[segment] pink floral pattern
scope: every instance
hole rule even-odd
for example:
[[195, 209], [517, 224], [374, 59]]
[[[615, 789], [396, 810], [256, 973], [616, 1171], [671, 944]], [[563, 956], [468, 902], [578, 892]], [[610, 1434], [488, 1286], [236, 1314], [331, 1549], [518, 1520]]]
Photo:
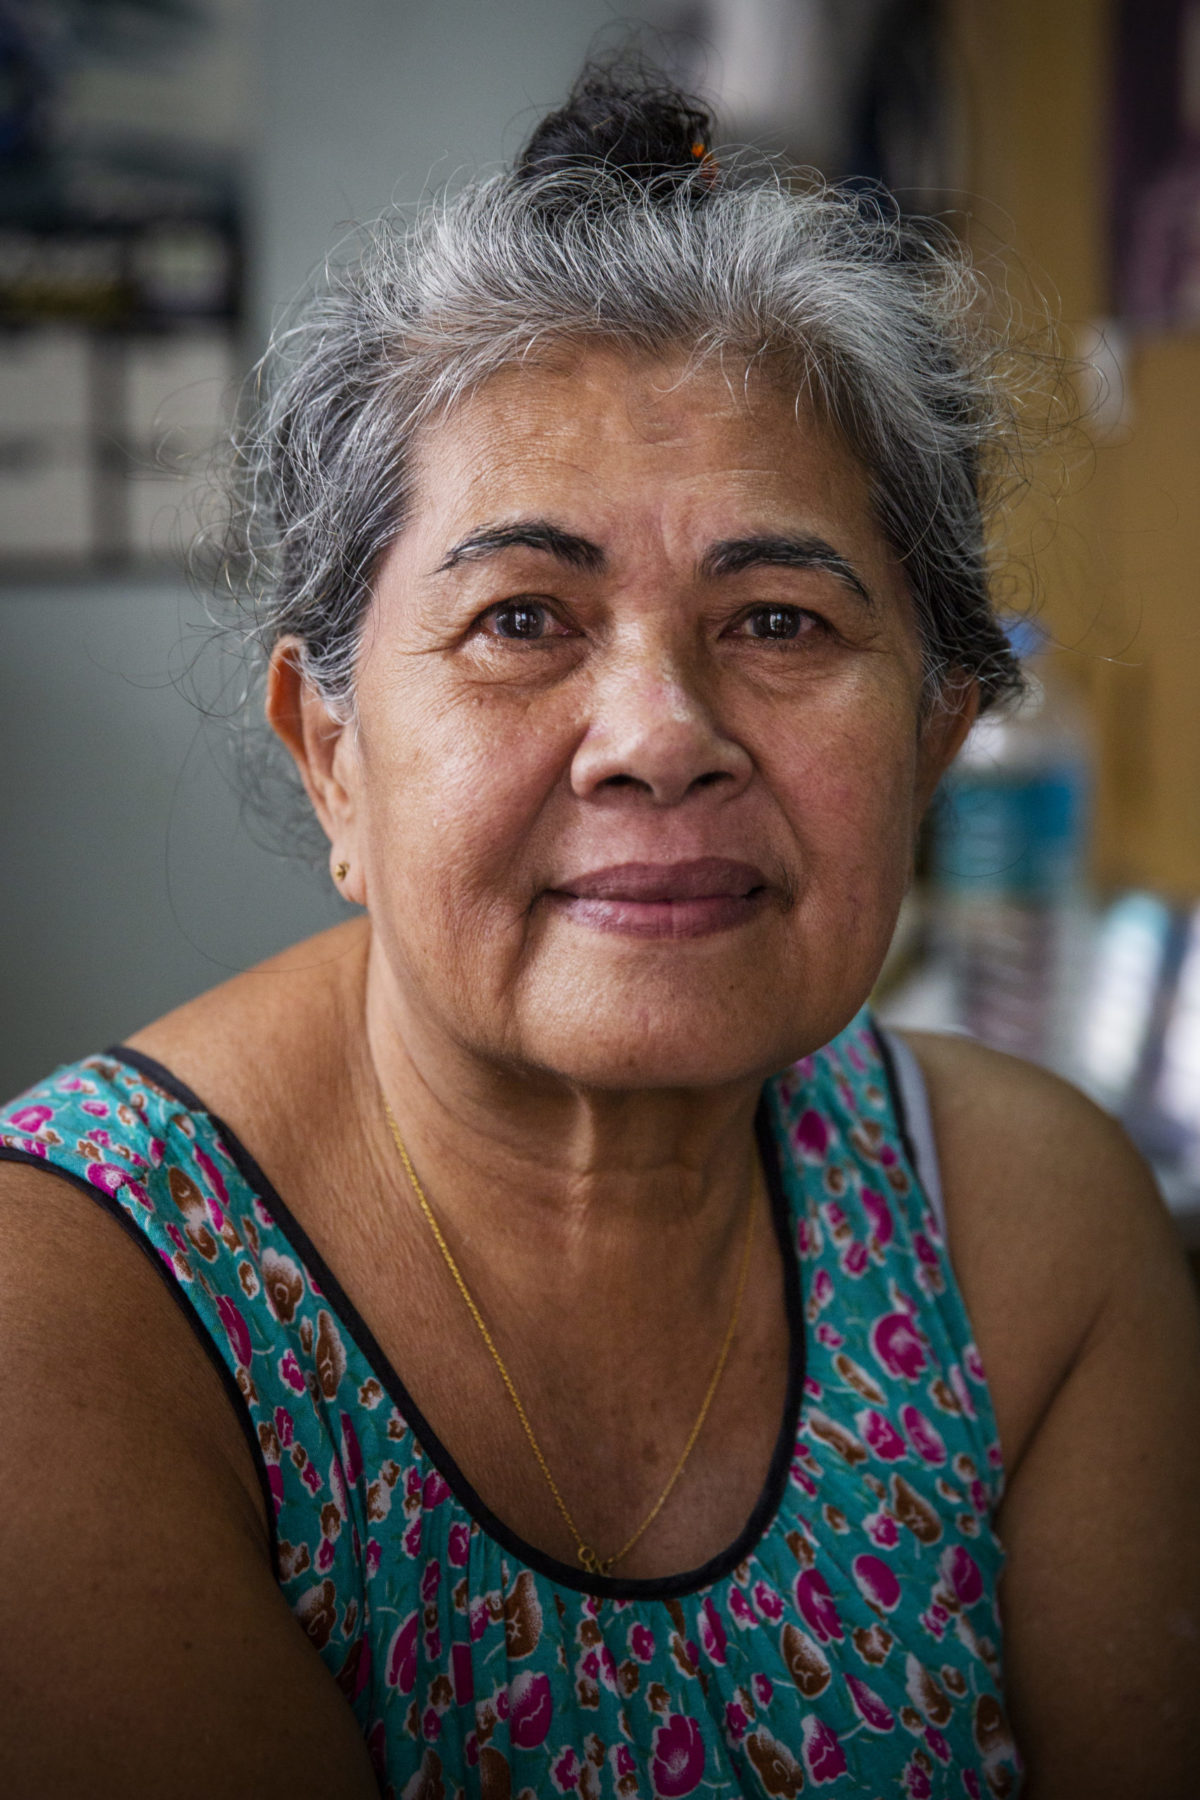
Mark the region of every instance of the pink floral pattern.
[[273, 1515], [279, 1588], [358, 1719], [386, 1796], [576, 1794], [583, 1800], [670, 1800], [689, 1795], [899, 1794], [919, 1800], [1016, 1795], [1021, 1768], [1003, 1710], [997, 1583], [1002, 1557], [991, 1526], [1003, 1479], [987, 1383], [937, 1227], [907, 1159], [873, 1030], [862, 1017], [831, 1044], [771, 1082], [767, 1093], [803, 1302], [804, 1382], [799, 1427], [760, 1532], [691, 1582], [589, 1592], [583, 1576], [524, 1559], [489, 1530], [441, 1456], [409, 1428], [404, 1391], [386, 1368], [374, 1368], [290, 1234], [285, 1211], [253, 1185], [246, 1162], [210, 1116], [184, 1103], [162, 1074], [124, 1055], [97, 1056], [61, 1072], [0, 1112], [0, 1154], [64, 1173], [146, 1237], [181, 1304], [193, 1311], [249, 1418]]
[[697, 1719], [674, 1713], [666, 1723], [654, 1730], [651, 1769], [655, 1794], [669, 1800], [692, 1793], [699, 1784], [704, 1772], [706, 1753], [704, 1739]]

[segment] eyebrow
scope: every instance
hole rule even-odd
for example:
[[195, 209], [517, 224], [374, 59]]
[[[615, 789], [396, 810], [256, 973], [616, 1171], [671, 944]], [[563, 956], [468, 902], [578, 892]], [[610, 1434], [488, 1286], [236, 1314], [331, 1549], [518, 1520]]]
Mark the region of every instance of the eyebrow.
[[[816, 570], [830, 574], [852, 590], [869, 609], [875, 605], [873, 596], [852, 563], [823, 538], [807, 534], [761, 534], [713, 543], [700, 560], [699, 573], [708, 580], [741, 573], [751, 568], [769, 566]], [[444, 573], [463, 563], [482, 559], [520, 547], [549, 555], [568, 567], [598, 574], [607, 565], [603, 549], [594, 542], [541, 518], [482, 528], [454, 544], [433, 573]]]
[[832, 575], [852, 590], [868, 608], [875, 608], [874, 597], [852, 563], [825, 540], [811, 535], [775, 535], [768, 534], [721, 541], [710, 546], [701, 560], [700, 573], [710, 578], [740, 573], [754, 567], [769, 566], [818, 570]]
[[566, 566], [598, 573], [605, 565], [605, 555], [600, 547], [582, 536], [569, 532], [547, 520], [533, 519], [500, 526], [485, 527], [469, 535], [451, 548], [434, 573], [445, 572], [464, 562], [478, 560], [515, 548], [529, 549], [551, 555]]

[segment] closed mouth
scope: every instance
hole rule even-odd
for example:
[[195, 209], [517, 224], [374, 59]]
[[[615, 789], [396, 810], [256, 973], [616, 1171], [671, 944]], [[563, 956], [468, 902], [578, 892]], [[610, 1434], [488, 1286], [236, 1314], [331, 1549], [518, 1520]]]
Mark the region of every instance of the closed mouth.
[[768, 896], [769, 885], [761, 868], [740, 861], [709, 857], [667, 864], [631, 862], [595, 870], [567, 880], [547, 891], [547, 899], [581, 925], [629, 936], [671, 938], [703, 936], [740, 925], [757, 913]]

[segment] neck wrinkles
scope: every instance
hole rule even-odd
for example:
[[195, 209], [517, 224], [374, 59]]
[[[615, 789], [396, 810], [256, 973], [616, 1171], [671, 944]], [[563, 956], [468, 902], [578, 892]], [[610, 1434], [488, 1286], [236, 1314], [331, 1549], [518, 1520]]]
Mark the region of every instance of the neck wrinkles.
[[496, 1249], [540, 1241], [539, 1262], [552, 1253], [597, 1268], [597, 1260], [643, 1263], [649, 1241], [668, 1254], [667, 1246], [724, 1267], [756, 1175], [754, 1115], [766, 1071], [717, 1090], [583, 1090], [542, 1073], [503, 1066], [476, 1056], [406, 1005], [377, 944], [368, 958], [363, 999], [369, 1057], [362, 1084], [363, 1129], [382, 1181], [398, 1194], [408, 1184], [384, 1115], [386, 1094], [418, 1173], [447, 1229], [470, 1236], [483, 1228]]

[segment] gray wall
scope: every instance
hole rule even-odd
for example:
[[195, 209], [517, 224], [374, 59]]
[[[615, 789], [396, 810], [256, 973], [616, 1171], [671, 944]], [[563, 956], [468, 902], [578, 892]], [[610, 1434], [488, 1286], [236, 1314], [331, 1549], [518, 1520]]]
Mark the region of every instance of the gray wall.
[[103, 1047], [159, 1013], [347, 911], [319, 877], [262, 850], [246, 828], [227, 771], [228, 731], [198, 714], [186, 694], [188, 668], [208, 635], [198, 603], [180, 583], [122, 580], [60, 589], [31, 587], [0, 594], [0, 843], [4, 848], [4, 878], [0, 886], [0, 942], [4, 947], [0, 1001], [0, 1091], [9, 1095], [60, 1061]]
[[514, 155], [539, 115], [561, 99], [597, 32], [607, 41], [648, 11], [638, 0], [620, 6], [599, 0], [260, 0], [263, 75], [259, 170], [262, 238], [257, 295], [260, 316], [291, 295], [346, 229], [381, 212], [393, 200], [401, 204], [420, 198], [431, 176], [435, 185]]
[[[193, 649], [202, 609], [181, 582], [163, 577], [0, 588], [0, 1095], [34, 1081], [53, 1063], [99, 1048], [174, 1004], [339, 915], [327, 883], [265, 852], [248, 832], [220, 764], [220, 733], [206, 731], [177, 680]], [[350, 223], [423, 192], [431, 172], [436, 183], [514, 151], [539, 111], [560, 97], [596, 31], [640, 10], [589, 0], [260, 0], [251, 167], [256, 222], [251, 276], [256, 335]]]

